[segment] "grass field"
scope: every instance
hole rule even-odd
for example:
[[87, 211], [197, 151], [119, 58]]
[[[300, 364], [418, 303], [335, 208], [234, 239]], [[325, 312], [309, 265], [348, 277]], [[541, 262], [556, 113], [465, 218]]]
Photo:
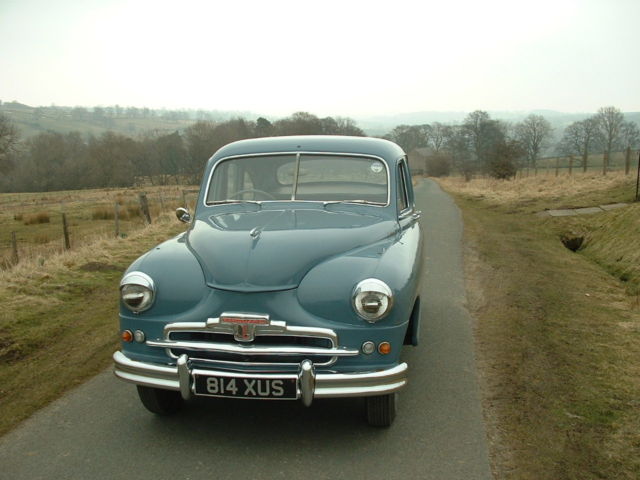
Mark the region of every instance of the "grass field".
[[[463, 212], [465, 224], [467, 285], [470, 308], [476, 319], [477, 351], [494, 472], [497, 479], [640, 479], [640, 307], [637, 295], [640, 283], [640, 204], [588, 216], [553, 218], [534, 215], [545, 209], [596, 205], [633, 200], [635, 181], [620, 175], [597, 176], [581, 175], [561, 178], [532, 177], [511, 181], [476, 180], [466, 183], [453, 179], [443, 179], [440, 184], [454, 195]], [[565, 248], [559, 237], [572, 232], [585, 236], [584, 247], [576, 253]]]
[[[4, 433], [35, 411], [85, 379], [106, 368], [118, 342], [118, 282], [129, 263], [159, 242], [185, 230], [185, 226], [176, 220], [173, 210], [183, 204], [182, 189], [190, 190], [194, 187], [146, 187], [153, 223], [148, 226], [141, 215], [138, 196], [141, 190], [129, 189], [93, 190], [24, 194], [0, 194], [0, 253], [0, 305], [0, 434]], [[61, 212], [65, 212], [70, 226], [71, 250], [63, 250]], [[10, 235], [12, 231], [17, 233], [20, 260], [17, 264], [11, 261]], [[121, 212], [120, 236], [116, 239], [113, 215], [117, 201]], [[187, 194], [187, 202], [193, 207], [195, 194]]]
[[0, 392], [0, 434], [4, 433], [38, 409], [79, 383], [107, 367], [118, 342], [118, 282], [129, 263], [156, 244], [184, 230], [185, 226], [177, 221], [174, 216], [165, 215], [153, 224], [136, 230], [125, 238], [99, 238], [91, 243], [66, 252], [50, 255], [44, 263], [25, 261], [8, 270], [0, 272]]
[[[193, 189], [193, 187], [167, 186], [132, 189], [107, 189], [36, 193], [0, 194], [0, 270], [9, 268], [13, 265], [12, 232], [16, 236], [19, 261], [34, 261], [45, 262], [48, 257], [63, 250], [64, 246], [62, 219], [62, 212], [66, 214], [72, 248], [90, 244], [103, 237], [115, 236], [115, 204], [118, 203], [120, 236], [125, 237], [145, 225], [146, 221], [141, 213], [139, 193], [146, 192], [153, 220], [162, 212], [172, 212], [183, 203], [182, 189]], [[186, 201], [193, 206], [196, 196], [189, 194]]]

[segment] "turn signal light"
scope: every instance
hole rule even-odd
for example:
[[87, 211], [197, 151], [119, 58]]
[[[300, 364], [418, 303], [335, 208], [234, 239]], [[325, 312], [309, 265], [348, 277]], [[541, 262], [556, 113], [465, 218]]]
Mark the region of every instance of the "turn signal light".
[[383, 355], [386, 355], [390, 353], [391, 351], [391, 346], [389, 342], [381, 342], [378, 347], [378, 352]]
[[123, 332], [122, 330], [121, 337], [122, 341], [127, 342], [127, 343], [132, 342], [134, 338], [133, 333], [129, 330], [124, 330]]

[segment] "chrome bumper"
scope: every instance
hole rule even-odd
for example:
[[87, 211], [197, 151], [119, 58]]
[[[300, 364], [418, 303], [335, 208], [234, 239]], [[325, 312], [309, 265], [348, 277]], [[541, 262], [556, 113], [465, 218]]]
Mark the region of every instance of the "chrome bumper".
[[[300, 364], [297, 374], [297, 383], [298, 397], [305, 405], [309, 406], [314, 398], [332, 398], [382, 395], [395, 392], [407, 384], [407, 364], [403, 363], [388, 369], [362, 373], [316, 373], [312, 361], [306, 360]], [[130, 360], [121, 352], [117, 351], [113, 354], [115, 375], [122, 380], [144, 386], [179, 391], [184, 399], [192, 397], [194, 391], [193, 374], [229, 375], [228, 371], [192, 369], [187, 355], [183, 355], [179, 358], [175, 367]], [[256, 374], [244, 374], [250, 377], [261, 376], [270, 376], [278, 378], [292, 374], [265, 374], [256, 372]]]

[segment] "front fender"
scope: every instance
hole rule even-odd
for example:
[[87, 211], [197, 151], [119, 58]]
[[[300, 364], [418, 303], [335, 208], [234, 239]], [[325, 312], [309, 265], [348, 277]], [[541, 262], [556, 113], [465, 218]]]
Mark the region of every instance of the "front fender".
[[[156, 298], [152, 308], [142, 313], [134, 316], [138, 318], [159, 317], [180, 314], [194, 308], [204, 299], [208, 297], [209, 289], [206, 285], [202, 269], [198, 261], [189, 250], [185, 242], [185, 235], [182, 234], [157, 246], [142, 256], [131, 265], [125, 274], [134, 271], [140, 271], [150, 276], [154, 281], [156, 288]], [[121, 316], [130, 317], [135, 315], [121, 304]]]
[[357, 283], [366, 278], [377, 278], [385, 282], [391, 289], [394, 295], [394, 307], [388, 316], [380, 321], [379, 325], [396, 325], [408, 322], [417, 296], [421, 272], [421, 236], [418, 224], [399, 233], [394, 237], [348, 254], [335, 257], [316, 266], [306, 275], [300, 284], [297, 294], [303, 308], [316, 316], [357, 325], [362, 325], [364, 321], [356, 313], [352, 305], [352, 294]]

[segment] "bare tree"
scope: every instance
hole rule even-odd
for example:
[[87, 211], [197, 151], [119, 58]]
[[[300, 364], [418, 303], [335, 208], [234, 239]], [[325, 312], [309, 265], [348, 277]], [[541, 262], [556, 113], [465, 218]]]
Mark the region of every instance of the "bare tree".
[[199, 121], [191, 125], [184, 131], [187, 154], [184, 170], [188, 177], [189, 183], [195, 184], [199, 179], [203, 170], [207, 160], [220, 146], [216, 138], [216, 123], [209, 121]]
[[0, 174], [5, 174], [12, 170], [14, 163], [12, 157], [15, 153], [17, 149], [19, 141], [19, 132], [11, 120], [6, 116], [0, 113]]
[[564, 130], [562, 138], [559, 143], [558, 148], [560, 152], [566, 155], [578, 155], [581, 159], [582, 170], [586, 173], [588, 166], [588, 156], [602, 144], [602, 138], [597, 117], [590, 117], [584, 120], [573, 122]]
[[307, 112], [296, 112], [291, 116], [277, 121], [273, 124], [278, 135], [319, 135], [323, 133], [323, 128], [322, 121], [316, 116]]
[[613, 149], [617, 144], [620, 138], [621, 128], [624, 121], [624, 117], [621, 111], [615, 107], [611, 106], [606, 107], [601, 107], [598, 111], [596, 118], [598, 119], [599, 127], [603, 137], [604, 143], [603, 174], [606, 174], [609, 166], [610, 156]]
[[427, 130], [428, 134], [427, 138], [428, 140], [428, 145], [432, 148], [434, 152], [438, 153], [445, 147], [447, 138], [450, 134], [449, 130], [452, 128], [450, 126], [444, 125], [439, 122], [435, 122], [432, 124], [427, 126]]
[[637, 123], [632, 121], [625, 121], [621, 124], [620, 133], [620, 139], [621, 143], [620, 146], [624, 149], [628, 148], [635, 149], [640, 148], [640, 130]]
[[477, 163], [473, 161], [473, 150], [470, 137], [467, 130], [462, 126], [452, 126], [447, 130], [447, 134], [445, 142], [445, 148], [450, 154], [452, 161], [454, 167], [465, 177], [465, 181], [470, 181], [476, 169]]
[[366, 136], [365, 132], [357, 126], [356, 122], [352, 119], [347, 117], [335, 117], [336, 129], [333, 133], [337, 135], [358, 136]]
[[505, 141], [505, 125], [499, 121], [491, 119], [488, 113], [484, 111], [477, 110], [467, 115], [462, 125], [463, 133], [467, 136], [467, 140], [474, 158], [476, 165], [474, 169], [476, 170], [480, 169], [487, 172], [494, 153], [496, 145]]
[[629, 174], [631, 161], [631, 150], [637, 148], [640, 144], [640, 130], [635, 122], [629, 121], [624, 121], [621, 127], [621, 146], [625, 151], [625, 175]]
[[531, 114], [515, 126], [515, 136], [520, 144], [526, 160], [527, 166], [531, 167], [537, 170], [537, 163], [543, 151], [548, 147], [553, 130], [549, 122], [543, 116]]
[[400, 125], [395, 127], [392, 131], [385, 135], [385, 138], [398, 144], [407, 154], [414, 150], [414, 149], [427, 146], [428, 142], [428, 125]]

